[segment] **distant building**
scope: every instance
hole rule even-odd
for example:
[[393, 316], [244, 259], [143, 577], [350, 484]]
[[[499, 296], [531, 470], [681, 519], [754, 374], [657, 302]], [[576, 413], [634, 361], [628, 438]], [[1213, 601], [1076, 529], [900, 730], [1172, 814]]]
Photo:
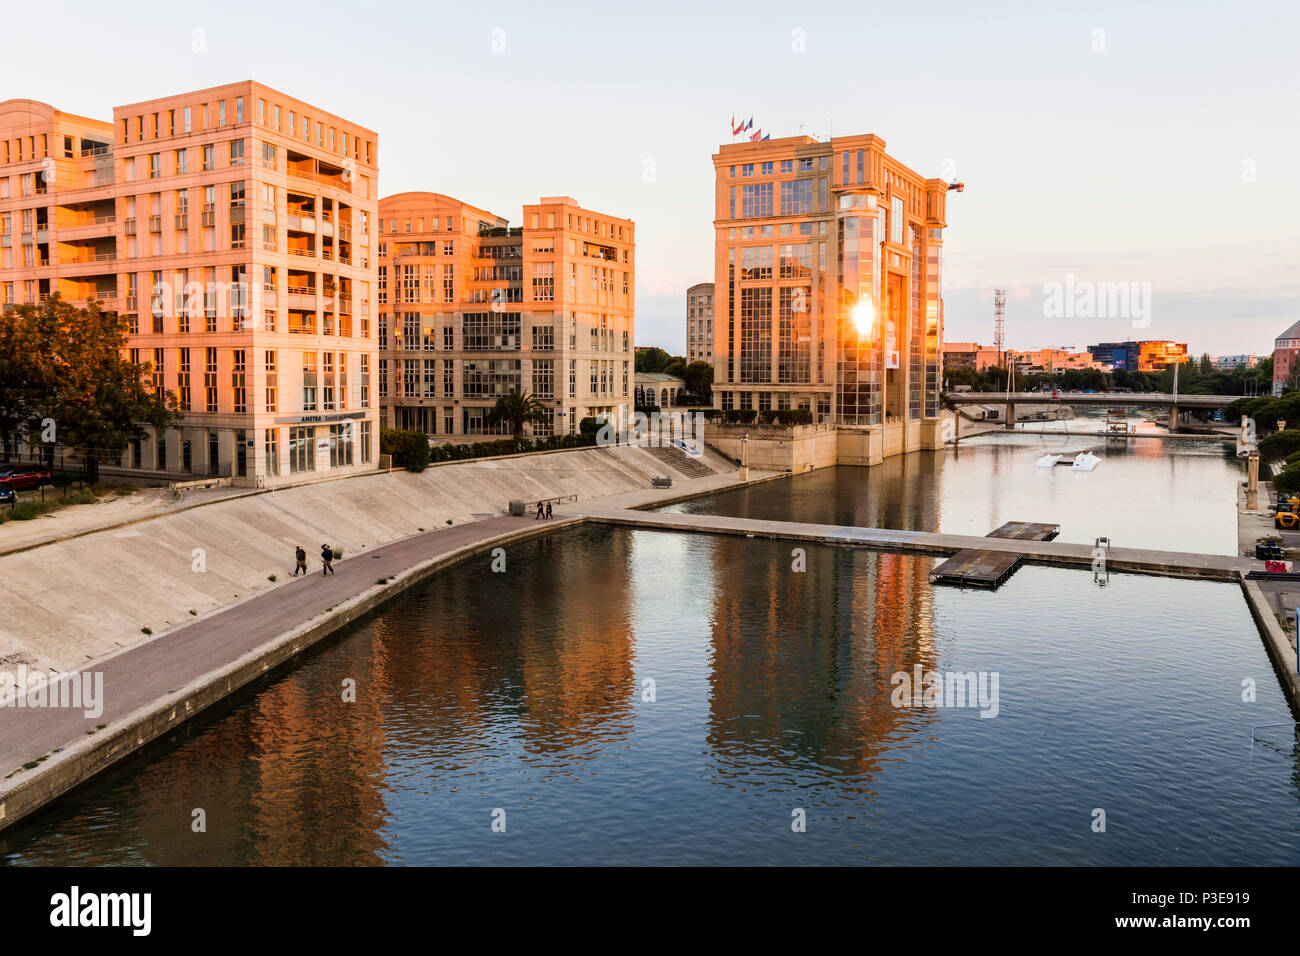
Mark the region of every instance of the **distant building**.
[[1040, 350], [1026, 351], [1009, 351], [1008, 354], [1016, 364], [1018, 371], [1031, 371], [1049, 373], [1059, 373], [1069, 370], [1109, 370], [1109, 366], [1096, 360], [1089, 351], [1074, 352], [1064, 349], [1045, 348]]
[[996, 367], [1001, 364], [999, 352], [991, 346], [985, 346], [970, 342], [945, 342], [942, 347], [944, 368], [950, 370], [964, 369], [974, 371], [982, 371], [987, 368]]
[[1178, 343], [1168, 340], [1148, 340], [1105, 343], [1089, 346], [1088, 351], [1097, 362], [1110, 366], [1115, 370], [1158, 372], [1173, 364], [1181, 364], [1188, 361], [1187, 347], [1185, 343]]
[[1253, 368], [1257, 366], [1260, 360], [1259, 356], [1248, 354], [1241, 354], [1237, 355], [1227, 355], [1214, 357], [1214, 366], [1217, 370], [1226, 371], [1244, 368]]
[[1300, 357], [1300, 320], [1290, 326], [1275, 339], [1273, 355], [1273, 378], [1275, 394], [1280, 394], [1281, 388], [1294, 382], [1297, 371], [1300, 367], [1297, 362]]
[[634, 375], [635, 389], [635, 405], [665, 407], [677, 405], [686, 391], [685, 379], [663, 373], [649, 373], [639, 372]]
[[687, 362], [703, 361], [712, 364], [713, 346], [714, 282], [705, 282], [691, 286], [687, 291]]

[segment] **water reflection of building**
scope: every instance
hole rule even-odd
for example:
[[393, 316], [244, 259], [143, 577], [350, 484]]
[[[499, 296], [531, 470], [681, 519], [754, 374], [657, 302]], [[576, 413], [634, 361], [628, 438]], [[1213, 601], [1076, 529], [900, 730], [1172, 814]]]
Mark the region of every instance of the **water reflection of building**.
[[927, 559], [805, 544], [807, 572], [791, 571], [790, 543], [766, 545], [722, 539], [717, 544], [709, 741], [720, 761], [721, 775], [769, 774], [775, 769], [809, 769], [841, 779], [841, 788], [868, 789], [886, 751], [934, 723], [935, 712], [893, 707], [891, 676], [919, 664], [928, 669], [937, 665]]

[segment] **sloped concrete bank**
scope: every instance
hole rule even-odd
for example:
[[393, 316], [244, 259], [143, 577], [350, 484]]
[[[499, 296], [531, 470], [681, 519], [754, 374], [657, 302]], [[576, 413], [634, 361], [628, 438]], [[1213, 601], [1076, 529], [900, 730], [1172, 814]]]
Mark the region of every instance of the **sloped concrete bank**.
[[[505, 513], [511, 499], [530, 501], [575, 495], [582, 501], [649, 489], [653, 476], [671, 472], [642, 447], [595, 448], [448, 464], [417, 474], [398, 472], [353, 477], [226, 499], [118, 527], [78, 535], [0, 557], [0, 670], [18, 667], [70, 670], [288, 583], [295, 545], [307, 550], [310, 567], [319, 571], [319, 547], [327, 542], [350, 558], [404, 537]], [[735, 468], [711, 451], [702, 459], [715, 471], [714, 482], [675, 475], [675, 490], [736, 480]]]

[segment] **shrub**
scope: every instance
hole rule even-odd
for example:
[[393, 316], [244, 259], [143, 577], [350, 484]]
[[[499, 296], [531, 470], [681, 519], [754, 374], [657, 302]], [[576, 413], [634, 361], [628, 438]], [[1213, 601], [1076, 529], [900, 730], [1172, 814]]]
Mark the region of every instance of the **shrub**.
[[595, 435], [599, 430], [603, 423], [600, 419], [591, 416], [583, 418], [580, 422], [579, 427], [580, 433], [584, 435], [589, 434]]
[[1300, 428], [1289, 428], [1284, 431], [1270, 435], [1260, 440], [1259, 447], [1261, 460], [1269, 463], [1285, 459], [1300, 450]]
[[392, 455], [393, 464], [414, 472], [421, 472], [427, 467], [430, 459], [430, 451], [427, 438], [422, 432], [385, 429], [381, 431], [381, 453]]
[[1292, 495], [1300, 493], [1300, 465], [1290, 465], [1272, 478], [1273, 488], [1281, 495]]

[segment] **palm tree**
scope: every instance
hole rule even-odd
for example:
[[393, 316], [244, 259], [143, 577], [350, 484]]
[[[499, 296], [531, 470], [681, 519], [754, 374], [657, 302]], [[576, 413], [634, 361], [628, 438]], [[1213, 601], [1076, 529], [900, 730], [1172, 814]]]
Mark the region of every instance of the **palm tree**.
[[544, 405], [526, 392], [513, 391], [499, 397], [493, 409], [488, 413], [487, 420], [489, 424], [494, 426], [504, 423], [511, 425], [513, 436], [517, 440], [522, 438], [525, 424], [532, 423], [542, 423], [550, 421]]

